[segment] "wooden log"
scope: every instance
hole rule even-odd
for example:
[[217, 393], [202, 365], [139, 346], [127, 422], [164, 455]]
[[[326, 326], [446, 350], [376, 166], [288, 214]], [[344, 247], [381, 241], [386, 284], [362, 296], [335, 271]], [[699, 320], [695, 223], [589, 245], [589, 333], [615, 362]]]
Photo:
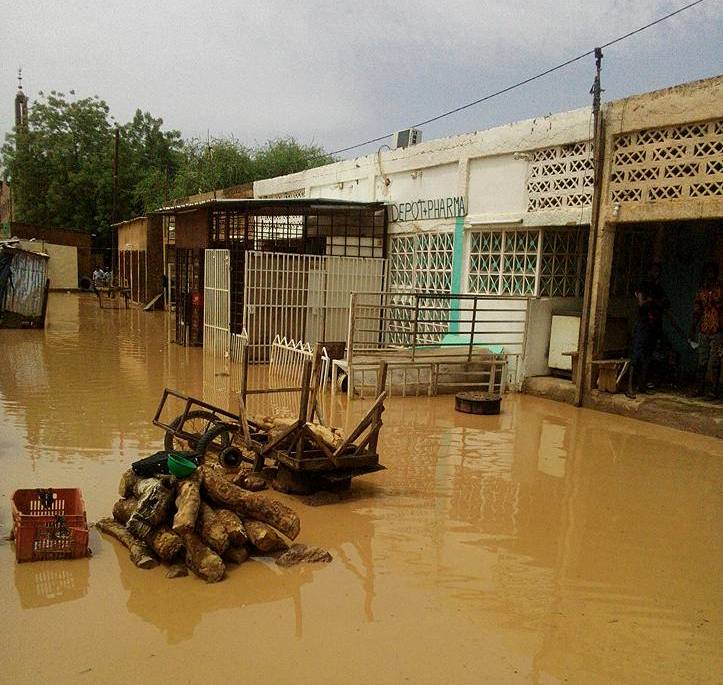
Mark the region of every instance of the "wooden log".
[[248, 538], [244, 525], [240, 518], [233, 512], [227, 509], [218, 509], [215, 513], [217, 518], [225, 528], [230, 544], [234, 546], [239, 547], [247, 542]]
[[[164, 561], [170, 561], [177, 557], [183, 548], [183, 540], [166, 525], [162, 525], [152, 529], [142, 538], [151, 548], [160, 559]], [[134, 512], [138, 502], [132, 498], [118, 500], [113, 507], [113, 516], [115, 520], [122, 524], [126, 524], [131, 518]]]
[[198, 514], [198, 531], [203, 542], [211, 549], [221, 556], [229, 548], [229, 536], [224, 524], [218, 517], [215, 511], [205, 502], [201, 501]]
[[265, 479], [261, 476], [256, 474], [244, 472], [240, 472], [231, 480], [234, 484], [243, 489], [254, 492], [266, 489], [268, 485]]
[[124, 525], [126, 524], [135, 510], [137, 505], [137, 500], [133, 498], [125, 498], [117, 501], [114, 505], [112, 511], [113, 516], [116, 521]]
[[301, 424], [300, 420], [294, 420], [292, 423], [284, 428], [279, 432], [275, 434], [270, 434], [270, 438], [268, 442], [264, 444], [260, 451], [263, 456], [269, 453], [294, 432], [298, 429]]
[[146, 543], [136, 538], [122, 525], [110, 517], [101, 519], [95, 523], [97, 529], [115, 538], [130, 550], [130, 560], [139, 568], [147, 569], [152, 568], [158, 565], [158, 561], [152, 556], [151, 550]]
[[292, 546], [275, 560], [276, 564], [283, 567], [287, 567], [302, 563], [317, 563], [321, 562], [326, 563], [333, 561], [330, 553], [322, 548], [314, 546], [309, 546], [297, 543]]
[[133, 491], [138, 503], [135, 514], [142, 517], [150, 526], [157, 526], [166, 522], [174, 502], [175, 490], [175, 484], [172, 479], [143, 478], [134, 485]]
[[333, 464], [337, 465], [337, 459], [327, 445], [314, 431], [310, 430], [310, 426], [313, 425], [307, 423], [303, 430], [305, 433], [312, 441]]
[[180, 562], [174, 564], [169, 567], [166, 574], [166, 578], [173, 579], [173, 578], [184, 577], [188, 575], [188, 570], [185, 563]]
[[339, 448], [344, 443], [344, 437], [334, 430], [319, 424], [307, 423], [306, 428], [320, 441], [333, 451]]
[[247, 547], [243, 546], [235, 547], [237, 546], [230, 546], [223, 556], [224, 561], [230, 562], [238, 565], [246, 561], [249, 557], [250, 553]]
[[225, 566], [221, 558], [216, 553], [206, 546], [198, 535], [192, 531], [188, 531], [182, 536], [186, 551], [185, 559], [187, 567], [207, 582], [218, 582], [223, 578], [225, 571]]
[[184, 546], [182, 538], [165, 525], [152, 530], [145, 539], [157, 556], [162, 560], [168, 562], [174, 560], [182, 551]]
[[245, 526], [249, 540], [256, 548], [262, 552], [268, 553], [285, 550], [289, 547], [278, 534], [267, 524], [259, 521], [249, 520], [245, 520]]
[[204, 465], [201, 469], [203, 476], [203, 490], [211, 500], [232, 510], [243, 518], [247, 517], [264, 522], [274, 527], [292, 540], [298, 536], [300, 529], [300, 521], [298, 515], [288, 507], [276, 500], [272, 500], [260, 495], [250, 493], [245, 491], [227, 480], [211, 467]]
[[132, 469], [129, 469], [122, 474], [118, 489], [119, 493], [122, 498], [133, 496], [134, 492], [134, 488], [140, 479], [140, 477], [135, 474]]
[[179, 482], [177, 489], [177, 494], [175, 504], [177, 510], [173, 520], [172, 530], [183, 537], [187, 533], [192, 532], [195, 528], [196, 522], [201, 501], [200, 492], [200, 484], [201, 480], [200, 469], [197, 469], [190, 477]]

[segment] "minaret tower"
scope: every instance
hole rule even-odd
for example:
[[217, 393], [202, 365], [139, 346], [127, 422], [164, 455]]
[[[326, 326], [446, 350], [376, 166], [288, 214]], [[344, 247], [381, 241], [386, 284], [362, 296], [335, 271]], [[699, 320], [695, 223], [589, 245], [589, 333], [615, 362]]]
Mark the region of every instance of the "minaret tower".
[[16, 130], [27, 128], [28, 118], [28, 101], [27, 97], [23, 91], [22, 84], [22, 69], [18, 68], [18, 91], [15, 98], [15, 124]]

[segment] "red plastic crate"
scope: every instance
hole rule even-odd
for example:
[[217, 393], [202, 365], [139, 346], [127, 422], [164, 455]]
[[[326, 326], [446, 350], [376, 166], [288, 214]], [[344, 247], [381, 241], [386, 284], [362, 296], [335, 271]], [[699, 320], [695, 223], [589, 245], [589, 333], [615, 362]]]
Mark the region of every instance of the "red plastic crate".
[[88, 528], [84, 500], [80, 489], [50, 489], [52, 499], [47, 507], [38, 489], [23, 489], [15, 491], [12, 498], [13, 531], [16, 549], [16, 561], [21, 562], [57, 559], [80, 558], [88, 555]]

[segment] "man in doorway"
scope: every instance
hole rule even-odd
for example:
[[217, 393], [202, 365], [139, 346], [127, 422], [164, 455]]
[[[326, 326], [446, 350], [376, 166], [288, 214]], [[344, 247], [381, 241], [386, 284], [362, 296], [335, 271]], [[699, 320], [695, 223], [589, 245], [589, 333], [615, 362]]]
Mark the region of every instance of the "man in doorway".
[[[660, 261], [654, 261], [650, 268], [647, 280], [643, 287], [649, 299], [650, 331], [650, 339], [651, 357], [653, 357], [656, 350], [663, 359], [667, 357], [671, 349], [671, 345], [663, 327], [663, 316], [669, 316], [670, 301], [661, 283], [662, 267]], [[648, 382], [647, 389], [651, 390], [655, 388], [652, 383]], [[666, 368], [667, 364], [659, 364], [661, 368]], [[658, 380], [667, 381], [666, 377]]]
[[647, 284], [642, 284], [635, 289], [635, 294], [638, 305], [638, 312], [632, 335], [628, 389], [626, 395], [632, 399], [636, 398], [636, 389], [647, 393], [651, 392], [647, 387], [647, 375], [656, 339], [656, 317], [655, 304], [649, 293]]
[[659, 261], [655, 261], [650, 268], [648, 278], [647, 289], [652, 300], [661, 313], [667, 311], [671, 305], [661, 281], [662, 271], [662, 266]]
[[[691, 330], [691, 338], [694, 339], [697, 332], [698, 353], [697, 388], [695, 396], [705, 396], [712, 400], [719, 399], [720, 392], [721, 353], [723, 349], [722, 309], [723, 301], [723, 288], [719, 278], [719, 270], [717, 262], [709, 262], [704, 265], [702, 285], [696, 294], [694, 302], [693, 322]], [[707, 381], [709, 376], [711, 381], [711, 390], [706, 395]]]

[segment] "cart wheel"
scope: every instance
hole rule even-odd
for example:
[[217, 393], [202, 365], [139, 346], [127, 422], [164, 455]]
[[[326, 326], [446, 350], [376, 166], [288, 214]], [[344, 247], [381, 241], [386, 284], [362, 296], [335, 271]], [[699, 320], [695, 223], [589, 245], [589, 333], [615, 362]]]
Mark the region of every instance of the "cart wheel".
[[219, 423], [209, 427], [199, 440], [196, 449], [201, 463], [205, 462], [207, 454], [216, 453], [220, 458], [221, 453], [230, 448], [234, 438], [239, 430], [239, 426], [229, 423]]
[[186, 419], [182, 426], [183, 415], [179, 415], [171, 423], [173, 431], [167, 431], [164, 440], [164, 446], [166, 451], [183, 451], [196, 448], [196, 444], [186, 445], [187, 441], [175, 435], [174, 431], [183, 430], [183, 432], [195, 436], [195, 442], [197, 443], [206, 432], [212, 427], [221, 423], [220, 418], [211, 412], [204, 410], [194, 410], [187, 413]]

